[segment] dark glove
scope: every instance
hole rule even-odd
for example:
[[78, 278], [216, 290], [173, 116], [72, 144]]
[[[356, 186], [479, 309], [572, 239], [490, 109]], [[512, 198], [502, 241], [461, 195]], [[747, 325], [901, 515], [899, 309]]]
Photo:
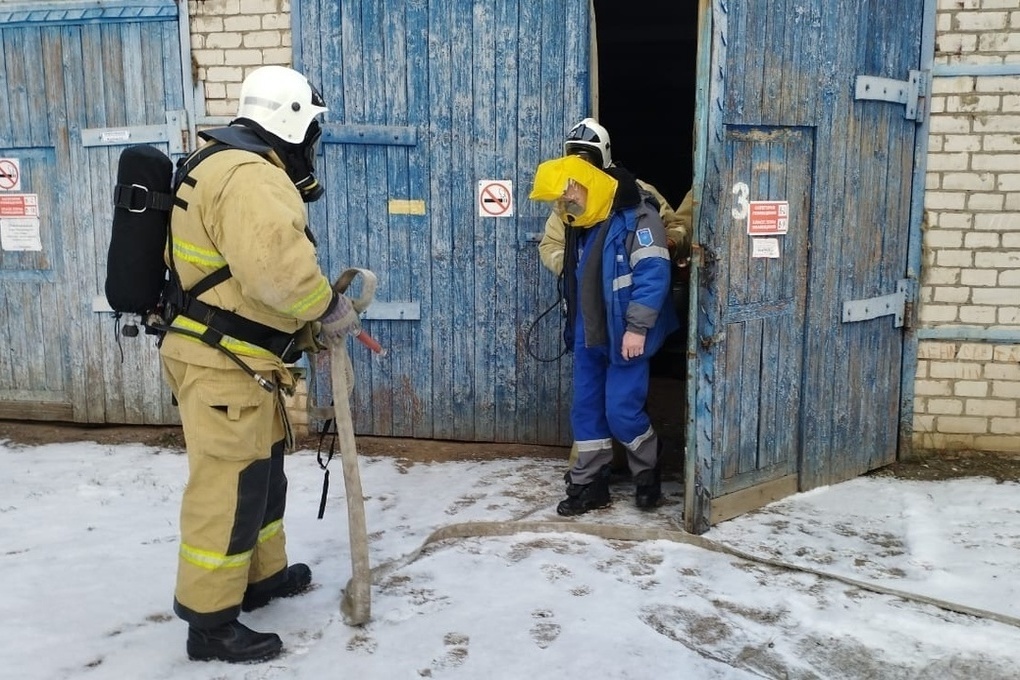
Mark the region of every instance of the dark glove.
[[329, 310], [320, 320], [321, 324], [320, 337], [325, 344], [330, 345], [343, 342], [348, 335], [356, 337], [361, 331], [360, 319], [349, 298], [340, 294], [335, 294]]

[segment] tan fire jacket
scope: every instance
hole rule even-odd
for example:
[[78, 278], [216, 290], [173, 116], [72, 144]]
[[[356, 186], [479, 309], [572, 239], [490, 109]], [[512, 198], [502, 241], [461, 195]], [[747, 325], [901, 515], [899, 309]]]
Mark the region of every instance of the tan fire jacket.
[[[294, 333], [324, 314], [332, 297], [331, 283], [318, 266], [315, 247], [306, 234], [307, 214], [304, 202], [283, 168], [258, 154], [230, 148], [205, 158], [189, 175], [195, 185], [182, 184], [176, 196], [187, 203], [187, 208], [174, 207], [171, 220], [173, 262], [186, 291], [208, 274], [227, 264], [232, 276], [199, 296], [201, 301], [287, 333]], [[160, 353], [190, 363], [213, 367], [236, 368], [236, 364], [220, 351], [190, 336], [168, 332]], [[284, 368], [279, 358], [258, 346], [227, 336], [219, 343], [243, 359], [255, 371], [270, 371]], [[170, 325], [200, 333], [206, 328], [200, 322], [179, 316]]]

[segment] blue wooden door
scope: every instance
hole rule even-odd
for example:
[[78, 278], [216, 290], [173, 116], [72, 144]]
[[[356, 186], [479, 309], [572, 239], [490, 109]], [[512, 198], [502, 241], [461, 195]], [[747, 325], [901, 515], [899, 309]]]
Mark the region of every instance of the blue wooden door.
[[[503, 1], [459, 0], [436, 3], [372, 0], [341, 3], [311, 0], [294, 4], [296, 64], [320, 86], [329, 109], [325, 117], [322, 159], [326, 197], [311, 208], [311, 223], [333, 276], [349, 266], [368, 267], [379, 276], [376, 302], [366, 315], [365, 328], [390, 350], [385, 359], [373, 358], [360, 345], [353, 345], [355, 429], [359, 434], [479, 441], [561, 444], [568, 442], [569, 361], [544, 363], [536, 359], [555, 356], [560, 347], [558, 314], [529, 337], [528, 327], [557, 298], [555, 279], [539, 265], [536, 236], [541, 230], [548, 210], [526, 200], [538, 162], [562, 153], [562, 139], [572, 122], [589, 113], [588, 0]], [[480, 216], [478, 186], [487, 179], [512, 183], [513, 216]], [[328, 416], [330, 390], [321, 355], [314, 360], [313, 415]]]
[[927, 15], [924, 0], [887, 3], [874, 0], [748, 0], [711, 3], [712, 49], [702, 146], [705, 153], [698, 227], [701, 255], [697, 286], [694, 456], [688, 455], [685, 525], [694, 532], [787, 494], [850, 478], [896, 459], [901, 421], [901, 377], [904, 372], [905, 324], [916, 276], [907, 267], [919, 170], [916, 163], [926, 73], [921, 72], [923, 26]]
[[112, 215], [112, 192], [120, 150], [127, 144], [152, 142], [168, 153], [182, 152], [188, 140], [178, 3], [171, 0], [0, 4], [0, 157], [21, 168], [18, 188], [0, 186], [0, 202], [17, 202], [16, 196], [28, 196], [37, 206], [37, 216], [3, 225], [9, 236], [14, 228], [38, 237], [15, 248], [8, 242], [0, 252], [0, 400], [0, 417], [103, 423], [169, 424], [179, 422], [159, 372], [159, 358], [151, 337], [119, 337], [103, 294]]

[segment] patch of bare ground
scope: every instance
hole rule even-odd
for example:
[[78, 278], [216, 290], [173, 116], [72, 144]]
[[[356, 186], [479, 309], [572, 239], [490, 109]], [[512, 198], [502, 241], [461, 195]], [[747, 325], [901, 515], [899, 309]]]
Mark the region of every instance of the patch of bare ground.
[[[184, 438], [180, 426], [129, 426], [91, 425], [34, 421], [20, 421], [0, 420], [0, 440], [29, 446], [80, 441], [90, 441], [102, 444], [127, 444], [136, 443], [159, 448], [184, 450]], [[506, 443], [480, 443], [381, 437], [356, 437], [358, 454], [365, 455], [389, 456], [417, 461], [480, 460], [521, 457], [561, 459], [566, 461], [569, 451], [567, 447], [530, 445]], [[319, 450], [320, 445], [328, 449], [330, 441], [315, 433], [296, 436], [295, 449]]]
[[921, 450], [914, 452], [910, 457], [869, 473], [874, 476], [891, 476], [904, 479], [919, 480], [941, 480], [968, 477], [990, 477], [1000, 482], [1011, 481], [1020, 481], [1020, 452], [1013, 454], [998, 452]]
[[[180, 426], [101, 426], [67, 423], [0, 420], [0, 439], [23, 445], [35, 445], [80, 441], [92, 441], [104, 444], [124, 444], [135, 443], [167, 449], [184, 450], [184, 441]], [[388, 456], [416, 461], [484, 460], [519, 457], [549, 458], [566, 461], [569, 451], [566, 447], [500, 443], [486, 443], [362, 436], [357, 438], [358, 453], [363, 455]], [[996, 453], [969, 451], [915, 451], [910, 457], [868, 473], [872, 475], [915, 480], [940, 480], [976, 476], [990, 477], [1000, 481], [1020, 481], [1020, 454]], [[320, 435], [304, 434], [297, 438], [296, 449], [320, 450]], [[329, 447], [328, 438], [321, 445]]]

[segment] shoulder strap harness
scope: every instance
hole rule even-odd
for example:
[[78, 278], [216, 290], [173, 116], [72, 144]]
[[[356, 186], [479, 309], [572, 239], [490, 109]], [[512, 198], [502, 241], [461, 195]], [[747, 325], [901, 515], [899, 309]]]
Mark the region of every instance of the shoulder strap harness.
[[[231, 277], [229, 266], [225, 265], [208, 274], [188, 290], [184, 290], [174, 264], [172, 231], [168, 220], [167, 237], [170, 275], [165, 295], [162, 331], [180, 333], [192, 336], [225, 353], [249, 373], [267, 390], [273, 390], [274, 386], [253, 371], [239, 357], [219, 343], [224, 336], [230, 336], [262, 348], [288, 362], [296, 361], [300, 354], [293, 351], [295, 336], [198, 300], [199, 296]], [[177, 195], [177, 189], [184, 183], [194, 188], [198, 182], [189, 175], [203, 160], [220, 151], [235, 148], [263, 154], [271, 149], [246, 128], [230, 127], [199, 133], [201, 137], [215, 141], [178, 162], [175, 174], [172, 201], [175, 206], [187, 211], [188, 203]], [[170, 322], [180, 314], [205, 326], [206, 330], [200, 334], [171, 326]]]

